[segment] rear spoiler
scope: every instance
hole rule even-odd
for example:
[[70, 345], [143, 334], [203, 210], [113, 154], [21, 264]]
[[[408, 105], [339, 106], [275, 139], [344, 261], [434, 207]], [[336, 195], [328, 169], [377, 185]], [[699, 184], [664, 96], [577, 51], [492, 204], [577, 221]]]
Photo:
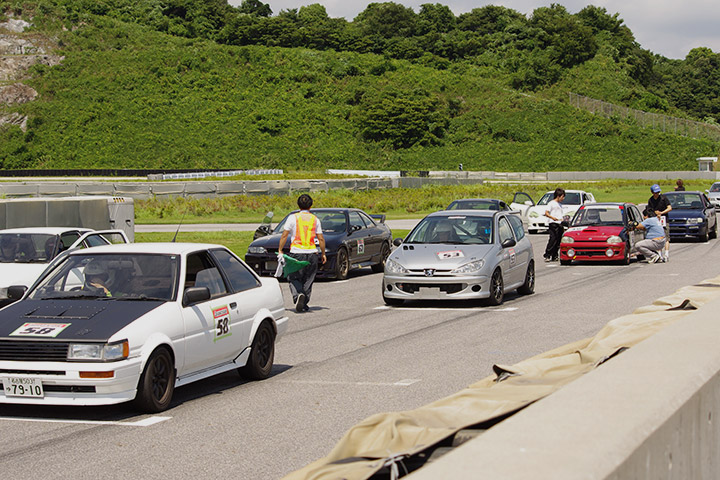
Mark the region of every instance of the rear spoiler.
[[386, 215], [384, 214], [371, 214], [370, 217], [380, 222], [381, 223], [385, 223]]

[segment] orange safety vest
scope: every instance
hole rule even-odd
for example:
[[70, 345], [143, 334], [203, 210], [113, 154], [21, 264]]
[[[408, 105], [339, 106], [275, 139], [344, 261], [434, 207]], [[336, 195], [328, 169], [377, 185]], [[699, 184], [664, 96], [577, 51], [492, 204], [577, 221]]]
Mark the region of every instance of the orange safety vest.
[[295, 215], [296, 224], [295, 233], [291, 243], [291, 248], [294, 247], [307, 250], [315, 249], [316, 227], [317, 217], [307, 212], [300, 212]]

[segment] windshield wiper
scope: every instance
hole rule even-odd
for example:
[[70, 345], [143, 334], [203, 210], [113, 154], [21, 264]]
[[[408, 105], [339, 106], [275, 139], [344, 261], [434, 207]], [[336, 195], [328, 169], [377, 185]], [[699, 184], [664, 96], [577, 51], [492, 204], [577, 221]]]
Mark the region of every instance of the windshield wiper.
[[144, 295], [139, 296], [117, 297], [113, 299], [120, 301], [159, 301], [166, 302], [170, 300], [164, 298], [156, 297], [152, 297]]

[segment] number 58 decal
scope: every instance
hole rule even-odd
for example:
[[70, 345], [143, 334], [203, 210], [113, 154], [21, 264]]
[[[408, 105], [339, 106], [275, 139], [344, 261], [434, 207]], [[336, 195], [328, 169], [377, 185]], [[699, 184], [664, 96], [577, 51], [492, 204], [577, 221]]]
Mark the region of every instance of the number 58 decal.
[[232, 335], [231, 329], [230, 320], [229, 310], [227, 306], [223, 306], [212, 310], [214, 321], [215, 328], [214, 332], [214, 341], [217, 341], [228, 336]]
[[11, 333], [10, 336], [23, 336], [46, 337], [55, 337], [70, 325], [70, 323], [64, 324], [38, 323], [26, 323]]

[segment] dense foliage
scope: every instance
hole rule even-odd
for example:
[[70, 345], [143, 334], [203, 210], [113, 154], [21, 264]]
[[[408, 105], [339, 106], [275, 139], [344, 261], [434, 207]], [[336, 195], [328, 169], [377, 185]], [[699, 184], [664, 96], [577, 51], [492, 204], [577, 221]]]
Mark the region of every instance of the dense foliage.
[[330, 18], [319, 3], [273, 14], [269, 5], [257, 0], [245, 0], [236, 9], [223, 0], [0, 0], [0, 11], [33, 19], [37, 32], [55, 39], [65, 59], [60, 67], [35, 67], [29, 84], [40, 93], [39, 100], [8, 109], [29, 116], [28, 130], [0, 126], [0, 165], [5, 168], [50, 167], [249, 168], [253, 167], [310, 168], [333, 167], [410, 169], [454, 169], [460, 163], [474, 170], [582, 170], [695, 169], [695, 157], [717, 154], [718, 144], [642, 129], [627, 120], [598, 118], [567, 105], [568, 90], [637, 108], [714, 121], [719, 113], [718, 55], [705, 48], [694, 49], [685, 60], [669, 60], [642, 49], [619, 17], [591, 5], [573, 15], [560, 5], [537, 8], [529, 18], [505, 7], [485, 6], [456, 17], [445, 5], [425, 3], [418, 12], [393, 2], [372, 3], [352, 21]]

